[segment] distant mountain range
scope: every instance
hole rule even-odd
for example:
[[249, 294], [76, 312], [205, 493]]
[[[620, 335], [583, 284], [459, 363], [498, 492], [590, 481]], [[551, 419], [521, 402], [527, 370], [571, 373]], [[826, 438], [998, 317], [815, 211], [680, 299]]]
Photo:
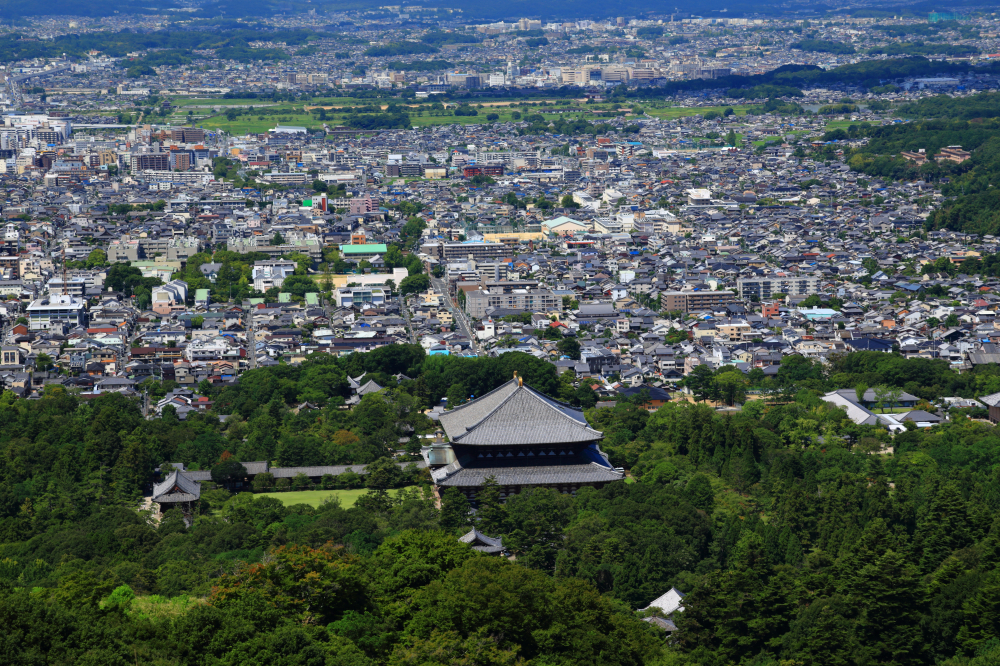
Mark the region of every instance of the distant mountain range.
[[[477, 0], [429, 0], [420, 3], [427, 7], [444, 7], [462, 10], [463, 15], [470, 18], [492, 19], [530, 17], [549, 20], [600, 19], [618, 16], [631, 17], [677, 13], [707, 16], [734, 17], [772, 12], [776, 15], [799, 15], [843, 11], [893, 15], [903, 13], [921, 14], [940, 9], [940, 5], [928, 1], [879, 5], [843, 10], [835, 2], [821, 3], [798, 0], [791, 2], [750, 2], [746, 0], [712, 0], [648, 2], [636, 0], [508, 0], [502, 3], [484, 3]], [[384, 6], [383, 0], [348, 0], [333, 2], [319, 0], [208, 0], [198, 5], [193, 13], [190, 4], [181, 5], [174, 0], [123, 0], [113, 3], [96, 0], [53, 0], [44, 3], [31, 0], [0, 0], [0, 19], [12, 20], [36, 15], [91, 16], [108, 16], [118, 14], [162, 13], [174, 9], [183, 10], [184, 16], [205, 17], [240, 17], [316, 11], [372, 10]], [[947, 8], [952, 11], [957, 7], [970, 4], [976, 0], [952, 0]]]

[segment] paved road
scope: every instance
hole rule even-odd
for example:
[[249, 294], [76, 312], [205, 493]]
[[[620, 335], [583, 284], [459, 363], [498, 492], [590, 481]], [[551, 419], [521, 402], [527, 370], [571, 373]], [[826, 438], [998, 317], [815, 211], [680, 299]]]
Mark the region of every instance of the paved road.
[[443, 279], [437, 278], [430, 274], [431, 283], [435, 290], [442, 294], [452, 314], [455, 321], [462, 333], [466, 335], [471, 342], [471, 347], [473, 351], [477, 356], [481, 354], [475, 335], [467, 318], [451, 297], [448, 291], [447, 284]]
[[418, 343], [414, 332], [412, 326], [410, 309], [412, 301], [417, 296], [410, 295], [402, 299], [402, 311], [406, 322], [408, 333], [409, 342], [414, 344]]

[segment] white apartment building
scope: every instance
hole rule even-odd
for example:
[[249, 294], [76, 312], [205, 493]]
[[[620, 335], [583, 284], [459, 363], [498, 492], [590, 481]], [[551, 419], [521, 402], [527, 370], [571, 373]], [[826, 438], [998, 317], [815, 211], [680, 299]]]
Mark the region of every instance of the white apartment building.
[[270, 261], [261, 261], [255, 262], [252, 273], [254, 288], [259, 291], [263, 292], [273, 287], [280, 287], [288, 276], [292, 275], [297, 267], [295, 262], [284, 260], [274, 260]]

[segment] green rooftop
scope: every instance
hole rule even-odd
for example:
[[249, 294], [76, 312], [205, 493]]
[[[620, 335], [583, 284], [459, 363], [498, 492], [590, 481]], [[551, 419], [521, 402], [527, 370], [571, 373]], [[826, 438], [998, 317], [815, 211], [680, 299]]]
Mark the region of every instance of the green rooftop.
[[387, 251], [387, 244], [352, 244], [350, 245], [339, 245], [340, 252], [346, 255], [371, 254], [385, 254]]

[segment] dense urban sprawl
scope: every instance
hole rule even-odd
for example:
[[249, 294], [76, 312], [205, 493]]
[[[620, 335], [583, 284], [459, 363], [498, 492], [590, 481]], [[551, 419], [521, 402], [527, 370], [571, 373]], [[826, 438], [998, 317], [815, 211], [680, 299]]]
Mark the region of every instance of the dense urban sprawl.
[[252, 4], [220, 16], [207, 5], [108, 11], [80, 4], [80, 16], [30, 11], [0, 26], [0, 389], [0, 662], [14, 664], [548, 666], [577, 664], [675, 666], [986, 666], [1000, 661], [1000, 474], [1000, 189], [1000, 23], [992, 11], [859, 7], [648, 13], [637, 17], [563, 18], [545, 5], [529, 18], [502, 17], [498, 8], [408, 6], [292, 8], [268, 18]]

